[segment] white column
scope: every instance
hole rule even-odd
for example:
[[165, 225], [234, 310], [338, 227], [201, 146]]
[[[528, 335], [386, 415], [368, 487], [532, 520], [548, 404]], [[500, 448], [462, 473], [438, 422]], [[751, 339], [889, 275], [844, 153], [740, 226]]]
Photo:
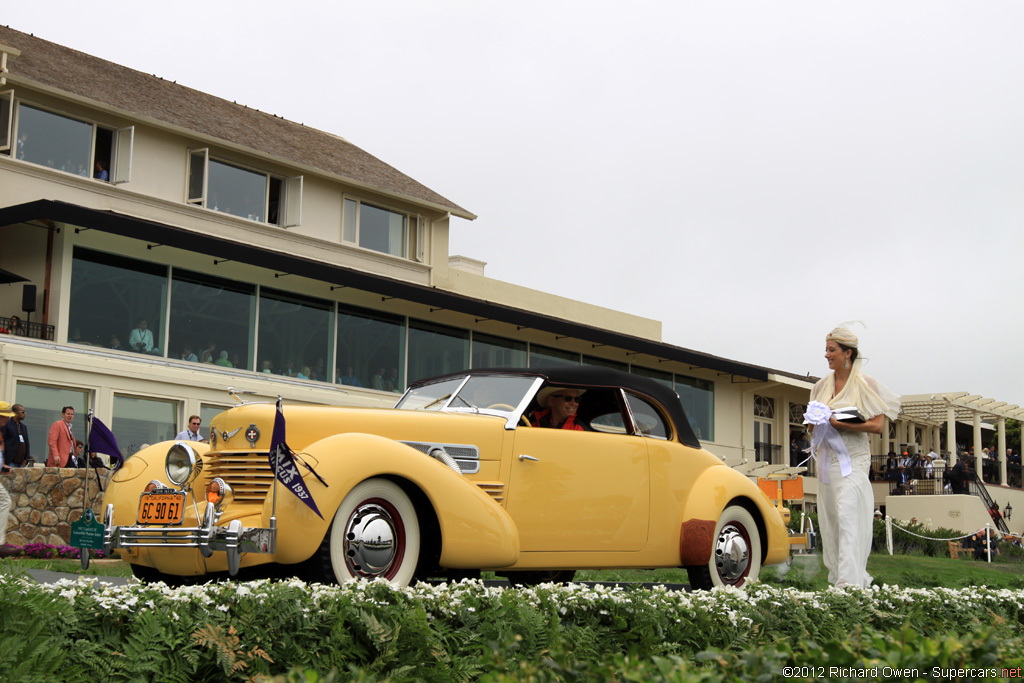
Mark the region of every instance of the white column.
[[1007, 487], [1007, 472], [1006, 445], [1005, 418], [1001, 417], [997, 423], [997, 443], [1000, 472], [1000, 484]]
[[950, 466], [955, 465], [958, 459], [958, 455], [956, 445], [956, 428], [955, 409], [952, 405], [947, 408], [947, 423], [946, 427], [947, 433], [947, 448], [949, 453], [947, 459]]
[[975, 471], [979, 478], [982, 476], [983, 469], [983, 461], [980, 413], [976, 410], [973, 411], [973, 435], [974, 461]]

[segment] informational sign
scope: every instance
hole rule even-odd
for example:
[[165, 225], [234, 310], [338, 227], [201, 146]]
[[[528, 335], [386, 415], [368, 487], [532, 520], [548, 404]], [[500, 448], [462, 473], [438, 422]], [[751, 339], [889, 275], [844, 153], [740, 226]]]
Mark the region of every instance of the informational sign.
[[95, 515], [91, 509], [86, 509], [83, 518], [77, 521], [71, 522], [70, 545], [75, 548], [101, 550], [104, 544], [104, 525], [95, 519]]

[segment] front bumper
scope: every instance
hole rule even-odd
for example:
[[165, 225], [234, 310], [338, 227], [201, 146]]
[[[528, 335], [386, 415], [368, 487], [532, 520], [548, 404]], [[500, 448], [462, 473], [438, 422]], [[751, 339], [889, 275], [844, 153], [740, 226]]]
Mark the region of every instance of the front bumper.
[[274, 554], [276, 550], [276, 520], [271, 518], [269, 528], [243, 527], [242, 522], [236, 519], [231, 521], [225, 526], [217, 526], [218, 516], [212, 505], [207, 506], [200, 525], [191, 527], [161, 527], [144, 525], [130, 526], [114, 526], [113, 521], [113, 504], [107, 504], [104, 521], [104, 553], [109, 554], [117, 548], [197, 548], [204, 557], [211, 557], [214, 552], [226, 552], [229, 575], [235, 576], [238, 572], [242, 553]]

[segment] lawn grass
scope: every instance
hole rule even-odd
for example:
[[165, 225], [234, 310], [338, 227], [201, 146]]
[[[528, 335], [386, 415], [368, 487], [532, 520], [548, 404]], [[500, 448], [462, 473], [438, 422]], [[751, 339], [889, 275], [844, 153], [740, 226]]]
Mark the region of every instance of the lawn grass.
[[[1008, 588], [1024, 588], [1024, 563], [999, 558], [993, 563], [964, 559], [953, 560], [947, 557], [930, 557], [922, 555], [891, 555], [874, 552], [869, 558], [868, 571], [879, 585], [885, 584], [919, 588], [981, 586]], [[132, 577], [129, 564], [121, 561], [92, 561], [88, 570], [82, 570], [80, 560], [11, 558], [0, 563], [0, 573], [40, 570], [90, 576]], [[821, 590], [828, 587], [827, 574], [822, 564], [820, 552], [811, 555], [795, 556], [791, 568], [770, 567], [763, 570], [762, 581], [773, 585], [790, 586], [806, 590]], [[576, 579], [580, 581], [686, 584], [690, 582], [684, 569], [661, 569], [583, 570], [577, 572]], [[483, 579], [495, 579], [493, 574], [485, 573]]]
[[20, 557], [14, 557], [0, 562], [0, 573], [23, 572], [29, 570], [40, 570], [89, 576], [102, 576], [131, 577], [132, 573], [128, 563], [118, 560], [90, 560], [89, 570], [83, 570], [79, 559], [40, 559]]

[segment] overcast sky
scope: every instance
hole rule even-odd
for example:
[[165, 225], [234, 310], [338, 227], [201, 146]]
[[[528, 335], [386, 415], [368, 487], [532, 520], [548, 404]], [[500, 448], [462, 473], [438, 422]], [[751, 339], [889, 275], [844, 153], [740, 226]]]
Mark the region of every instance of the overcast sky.
[[49, 40], [342, 136], [479, 216], [476, 221], [452, 220], [451, 252], [485, 261], [490, 277], [663, 321], [664, 342], [790, 372], [825, 374], [824, 335], [838, 322], [857, 319], [868, 372], [901, 394], [967, 391], [1024, 406], [1024, 248], [1024, 2], [786, 2], [378, 0], [374, 2], [109, 2], [51, 1], [6, 4], [0, 22]]

